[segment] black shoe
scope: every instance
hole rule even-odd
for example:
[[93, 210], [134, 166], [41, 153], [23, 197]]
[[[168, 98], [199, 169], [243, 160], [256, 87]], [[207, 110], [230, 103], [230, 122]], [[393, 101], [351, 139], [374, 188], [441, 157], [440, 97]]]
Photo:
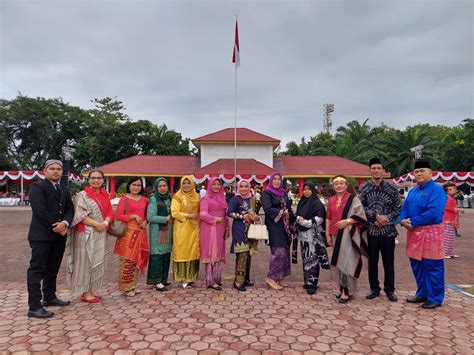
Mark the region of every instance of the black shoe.
[[393, 302], [397, 302], [398, 299], [394, 292], [386, 292], [387, 297], [389, 300], [389, 301]]
[[370, 292], [366, 295], [366, 299], [373, 299], [377, 297], [379, 297], [380, 293], [380, 291], [378, 290], [370, 290]]
[[303, 288], [306, 289], [310, 288], [309, 287], [309, 285], [303, 284]]
[[238, 290], [239, 291], [246, 291], [246, 289], [244, 285], [236, 285], [234, 281], [233, 286], [233, 288]]
[[254, 286], [254, 283], [249, 280], [247, 280], [244, 282], [244, 286], [250, 287]]
[[157, 291], [163, 292], [168, 291], [169, 291], [169, 288], [165, 287], [167, 286], [159, 287], [157, 285], [153, 285], [153, 288]]
[[441, 304], [438, 304], [431, 301], [427, 301], [423, 303], [421, 307], [425, 309], [434, 309], [441, 306]]
[[427, 301], [428, 300], [424, 297], [415, 296], [413, 297], [408, 297], [406, 300], [406, 302], [411, 303], [422, 303]]
[[208, 288], [219, 291], [223, 289], [222, 288], [221, 286], [217, 284], [216, 286], [212, 286], [211, 284], [211, 286], [207, 286], [207, 288]]
[[60, 299], [56, 298], [56, 299], [49, 301], [43, 301], [43, 307], [62, 307], [66, 306], [70, 304], [70, 301], [64, 301]]
[[338, 302], [341, 304], [347, 304], [351, 298], [350, 297], [345, 299], [343, 298], [339, 298]]
[[27, 315], [29, 316], [27, 317], [41, 318], [41, 319], [53, 317], [54, 313], [49, 311], [42, 307], [41, 308], [34, 310], [29, 310]]
[[336, 294], [336, 299], [340, 299], [341, 295], [341, 293], [337, 293], [339, 294]]
[[306, 292], [310, 295], [315, 294], [317, 289], [318, 288], [307, 288]]

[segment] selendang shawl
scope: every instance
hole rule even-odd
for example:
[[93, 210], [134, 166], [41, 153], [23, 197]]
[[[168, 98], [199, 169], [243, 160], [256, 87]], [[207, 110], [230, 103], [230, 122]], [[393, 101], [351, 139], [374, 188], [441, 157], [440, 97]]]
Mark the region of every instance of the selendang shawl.
[[[339, 230], [335, 241], [331, 264], [338, 269], [344, 274], [349, 275], [355, 278], [358, 278], [362, 269], [362, 257], [368, 255], [367, 234], [368, 222], [365, 215], [364, 209], [358, 197], [350, 195], [346, 203], [342, 215], [342, 219], [352, 218], [356, 223], [350, 224], [343, 229]], [[339, 221], [331, 221], [331, 223], [335, 223]]]

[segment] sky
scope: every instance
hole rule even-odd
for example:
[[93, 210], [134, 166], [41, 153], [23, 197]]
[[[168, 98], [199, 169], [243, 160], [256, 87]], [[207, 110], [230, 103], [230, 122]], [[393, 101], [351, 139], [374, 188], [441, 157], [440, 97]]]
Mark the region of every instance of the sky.
[[[370, 1], [366, 0], [260, 1], [186, 1], [62, 0], [54, 1], [0, 0], [0, 98], [13, 99], [20, 92], [26, 96], [51, 98], [62, 97], [65, 102], [87, 109], [92, 107], [92, 98], [115, 97], [124, 104], [131, 119], [146, 119], [179, 132], [185, 137], [194, 138], [234, 125], [236, 96], [237, 100], [237, 127], [246, 127], [281, 140], [283, 150], [286, 142], [317, 135], [323, 129], [323, 104], [334, 103], [333, 130], [349, 121], [369, 119], [369, 125], [376, 126], [382, 123], [401, 129], [419, 123], [458, 125], [467, 117], [473, 117], [473, 36], [474, 1], [466, 0], [428, 0]], [[236, 15], [239, 25], [241, 64], [237, 71], [237, 86], [232, 56]]]

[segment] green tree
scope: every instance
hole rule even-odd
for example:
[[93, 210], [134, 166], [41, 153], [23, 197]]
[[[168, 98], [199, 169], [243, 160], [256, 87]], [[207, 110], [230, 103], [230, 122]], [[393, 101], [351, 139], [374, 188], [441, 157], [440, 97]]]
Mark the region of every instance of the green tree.
[[427, 125], [416, 125], [405, 129], [405, 131], [396, 130], [391, 138], [386, 141], [387, 155], [387, 164], [389, 169], [393, 174], [393, 176], [398, 176], [413, 170], [414, 156], [410, 149], [416, 146], [423, 145], [422, 156], [431, 161], [433, 167], [436, 168], [443, 165], [436, 154], [436, 150], [439, 143], [432, 139], [426, 126]]
[[455, 127], [446, 135], [441, 144], [442, 148], [441, 158], [444, 163], [444, 171], [472, 171], [474, 162], [474, 120], [467, 117], [460, 126]]
[[85, 114], [83, 110], [65, 103], [61, 98], [50, 99], [38, 98], [29, 98], [20, 94], [14, 100], [0, 100], [0, 130], [5, 140], [5, 146], [6, 158], [10, 165], [18, 169], [31, 170], [40, 169], [45, 161], [52, 158], [64, 159], [66, 148], [73, 148], [77, 140], [83, 135]]
[[135, 155], [190, 155], [189, 139], [183, 139], [180, 133], [168, 129], [166, 125], [157, 125], [147, 120], [132, 121], [125, 111], [123, 103], [115, 98], [106, 97], [106, 98], [90, 100], [95, 104], [95, 108], [88, 111], [88, 118], [87, 122], [88, 130], [86, 135], [77, 144], [75, 155], [75, 168], [80, 170], [88, 166], [95, 167]]

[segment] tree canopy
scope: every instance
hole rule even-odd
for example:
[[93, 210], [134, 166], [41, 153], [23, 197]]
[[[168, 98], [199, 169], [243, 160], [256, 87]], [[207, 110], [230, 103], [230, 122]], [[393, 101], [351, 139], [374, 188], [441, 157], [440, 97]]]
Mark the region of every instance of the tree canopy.
[[383, 124], [372, 128], [368, 125], [368, 119], [361, 123], [357, 121], [351, 121], [345, 126], [337, 128], [335, 136], [322, 132], [308, 139], [302, 138], [299, 144], [293, 141], [289, 142], [286, 146], [286, 150], [279, 155], [291, 155], [295, 156], [310, 155], [335, 155], [366, 164], [372, 157], [377, 156], [385, 160], [387, 170], [391, 172], [392, 176], [399, 176], [411, 170], [413, 166], [413, 154], [409, 149], [419, 145], [424, 145], [422, 156], [429, 159], [436, 170], [447, 171], [472, 171], [474, 159], [474, 119], [466, 118], [459, 126], [449, 127], [440, 125], [418, 124], [401, 130], [393, 128]]
[[[78, 172], [87, 167], [95, 167], [134, 155], [189, 155], [197, 153], [189, 148], [190, 138], [183, 138], [181, 134], [170, 129], [164, 124], [159, 125], [144, 119], [132, 119], [125, 113], [126, 109], [123, 103], [115, 98], [106, 97], [93, 99], [94, 108], [87, 110], [66, 103], [60, 98], [31, 98], [20, 94], [12, 100], [0, 99], [0, 170], [33, 170], [40, 169], [46, 160], [52, 158], [72, 158], [74, 163], [73, 170]], [[286, 150], [277, 154], [297, 156], [335, 155], [366, 164], [372, 156], [379, 156], [385, 160], [387, 169], [394, 177], [410, 171], [413, 165], [413, 157], [410, 148], [420, 145], [424, 145], [423, 156], [429, 159], [436, 170], [453, 171], [472, 171], [474, 159], [474, 120], [468, 117], [460, 125], [453, 127], [439, 125], [419, 124], [400, 130], [383, 124], [375, 127], [370, 127], [368, 118], [362, 122], [352, 121], [338, 128], [334, 137], [321, 131], [308, 139], [302, 137], [299, 143], [289, 142], [286, 146]]]
[[91, 100], [95, 106], [92, 110], [86, 110], [66, 103], [60, 98], [51, 99], [26, 97], [20, 94], [13, 100], [0, 99], [0, 170], [33, 170], [40, 169], [46, 160], [52, 158], [72, 158], [74, 163], [74, 171], [78, 172], [87, 167], [94, 167], [135, 155], [155, 154], [160, 155], [190, 155], [189, 138], [183, 138], [180, 133], [168, 129], [166, 125], [157, 125], [147, 120], [131, 120], [125, 112], [125, 107], [121, 101], [109, 97]]

